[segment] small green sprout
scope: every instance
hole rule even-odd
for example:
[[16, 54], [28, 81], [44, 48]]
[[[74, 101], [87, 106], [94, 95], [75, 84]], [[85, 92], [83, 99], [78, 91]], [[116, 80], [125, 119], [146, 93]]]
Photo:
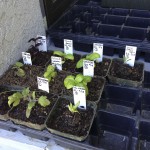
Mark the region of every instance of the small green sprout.
[[92, 78], [89, 76], [83, 76], [82, 74], [78, 74], [75, 76], [71, 75], [67, 76], [64, 80], [64, 85], [67, 90], [68, 88], [68, 90], [73, 88], [73, 86], [77, 86], [82, 87], [85, 89], [86, 93], [87, 96], [88, 94], [88, 90], [87, 83], [90, 82], [91, 82]]
[[79, 113], [79, 111], [77, 109], [80, 103], [80, 101], [74, 105], [71, 103], [70, 104], [69, 106], [68, 104], [68, 108], [71, 113], [77, 113], [75, 112]]
[[124, 64], [132, 59], [129, 59], [128, 55], [126, 58], [125, 55], [123, 55], [123, 60]]
[[55, 67], [51, 65], [50, 64], [47, 68], [45, 74], [44, 72], [44, 76], [47, 80], [48, 79], [49, 82], [53, 79], [51, 78], [55, 78], [57, 76], [57, 72], [55, 71]]
[[66, 60], [74, 60], [74, 56], [71, 54], [66, 54], [61, 51], [54, 51], [53, 54], [59, 56], [63, 58], [63, 62], [64, 64]]
[[15, 107], [19, 105], [21, 100], [28, 101], [28, 105], [26, 109], [26, 117], [29, 118], [32, 110], [36, 103], [36, 102], [43, 107], [45, 107], [49, 105], [50, 105], [50, 101], [48, 100], [46, 96], [40, 96], [38, 99], [36, 96], [35, 91], [30, 91], [29, 88], [27, 88], [23, 89], [21, 92], [17, 92], [12, 95], [8, 97], [8, 104], [10, 108], [12, 104], [13, 107]]
[[94, 53], [86, 55], [86, 57], [85, 58], [81, 58], [78, 62], [77, 61], [76, 68], [82, 68], [83, 66], [83, 61], [85, 60], [96, 61], [96, 59], [100, 58], [100, 55], [97, 53]]
[[16, 75], [19, 77], [24, 77], [25, 76], [25, 72], [22, 68], [24, 64], [20, 62], [16, 62], [13, 67], [13, 69], [16, 69], [15, 74]]

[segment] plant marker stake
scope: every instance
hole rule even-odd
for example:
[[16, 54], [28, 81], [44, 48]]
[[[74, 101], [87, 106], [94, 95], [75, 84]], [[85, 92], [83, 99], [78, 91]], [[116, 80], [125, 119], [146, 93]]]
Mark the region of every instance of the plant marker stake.
[[32, 62], [30, 53], [22, 52], [22, 56], [24, 64], [31, 65], [32, 65]]
[[49, 93], [49, 84], [48, 79], [45, 78], [37, 77], [38, 87], [38, 89], [45, 91]]
[[65, 39], [64, 40], [64, 53], [67, 54], [73, 54], [73, 40]]
[[51, 64], [57, 68], [58, 70], [62, 70], [62, 58], [61, 57], [51, 56]]
[[84, 60], [83, 61], [83, 75], [85, 76], [89, 76], [93, 77], [94, 75], [94, 61]]
[[103, 44], [99, 43], [93, 43], [93, 53], [98, 53], [100, 56], [101, 57], [97, 59], [97, 62], [102, 62], [103, 60]]
[[80, 100], [80, 103], [78, 107], [82, 109], [86, 109], [86, 93], [84, 88], [82, 87], [74, 86], [73, 89], [73, 96], [74, 100], [74, 104], [75, 106], [77, 102], [78, 103]]
[[132, 67], [134, 67], [135, 59], [136, 55], [137, 47], [133, 46], [126, 46], [125, 51], [125, 57], [127, 60], [128, 61], [124, 62]]
[[36, 43], [40, 43], [42, 44], [38, 46], [39, 51], [47, 52], [47, 45], [46, 36], [43, 36], [37, 35], [37, 39], [38, 37], [42, 37], [42, 39], [38, 39], [36, 42]]

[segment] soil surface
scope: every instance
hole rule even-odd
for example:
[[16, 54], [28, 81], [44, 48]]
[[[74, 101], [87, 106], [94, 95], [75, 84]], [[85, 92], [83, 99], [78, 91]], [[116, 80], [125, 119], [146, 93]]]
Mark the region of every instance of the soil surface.
[[93, 80], [89, 83], [88, 82], [88, 86], [89, 94], [88, 94], [86, 99], [89, 101], [94, 101], [95, 102], [100, 100], [101, 96], [104, 86], [105, 82], [104, 79], [97, 77], [91, 79]]
[[31, 54], [32, 64], [38, 66], [43, 66], [43, 68], [46, 64], [47, 66], [47, 63], [51, 63], [51, 56], [53, 56], [53, 51], [50, 51], [50, 50], [46, 52], [39, 51], [37, 48], [33, 47], [31, 47], [27, 52]]
[[67, 74], [67, 72], [61, 71], [63, 72], [58, 72], [57, 76], [49, 83], [49, 92], [52, 93], [56, 94], [57, 95], [61, 95], [65, 88], [64, 85], [64, 79], [66, 78]]
[[[76, 54], [72, 54], [74, 55], [74, 60], [66, 60], [65, 63], [62, 64], [62, 70], [74, 73], [75, 71], [76, 63], [80, 60], [81, 56]], [[57, 55], [57, 57], [58, 57], [58, 56]]]
[[95, 63], [96, 65], [94, 69], [94, 75], [99, 76], [105, 77], [107, 75], [109, 67], [110, 67], [111, 60], [106, 58], [103, 58], [103, 61], [98, 63]]
[[0, 96], [0, 115], [4, 115], [7, 114], [10, 109], [11, 109], [8, 105], [8, 96], [12, 95], [14, 92], [3, 92], [5, 93], [1, 93]]
[[121, 61], [115, 60], [113, 60], [110, 70], [110, 73], [108, 73], [112, 76], [119, 78], [131, 80], [136, 81], [140, 81], [142, 80], [143, 72], [143, 66], [144, 68], [143, 64], [137, 64], [135, 63], [134, 67], [128, 66], [130, 65], [125, 64]]
[[18, 106], [13, 108], [9, 113], [9, 115], [11, 118], [21, 120], [26, 122], [30, 122], [34, 124], [38, 124], [40, 125], [44, 124], [44, 123], [46, 119], [49, 114], [49, 113], [57, 100], [58, 97], [51, 94], [51, 95], [41, 93], [37, 95], [39, 96], [44, 95], [45, 97], [45, 94], [50, 101], [51, 102], [49, 106], [45, 107], [40, 106], [37, 102], [34, 108], [33, 106], [32, 112], [31, 110], [31, 114], [29, 118], [26, 118], [26, 110], [28, 103], [28, 101], [21, 101], [19, 105]]
[[37, 89], [38, 85], [37, 84], [37, 76], [43, 76], [44, 69], [43, 71], [42, 67], [33, 66], [27, 65], [25, 65], [21, 68], [25, 71], [26, 75], [23, 77], [17, 77], [19, 76], [15, 75], [15, 71], [17, 70], [13, 69], [10, 69], [7, 71], [6, 72], [1, 78], [0, 81], [0, 85], [14, 85], [18, 86], [29, 87], [35, 89]]
[[[110, 67], [111, 60], [107, 58], [103, 58], [103, 61], [98, 63], [95, 63], [94, 74], [94, 75], [99, 76], [105, 77], [107, 75], [109, 67]], [[76, 72], [83, 73], [83, 68], [78, 68], [80, 69], [76, 69]]]
[[47, 123], [46, 123], [48, 127], [59, 131], [65, 133], [74, 134], [72, 135], [79, 136], [86, 136], [87, 132], [89, 129], [91, 122], [91, 120], [93, 116], [93, 109], [89, 107], [88, 106], [87, 110], [79, 110], [79, 113], [71, 113], [67, 107], [67, 104], [68, 106], [70, 102], [67, 100], [63, 98], [61, 98], [58, 105], [57, 106], [56, 110], [55, 108], [55, 112], [52, 117], [53, 118], [48, 119]]

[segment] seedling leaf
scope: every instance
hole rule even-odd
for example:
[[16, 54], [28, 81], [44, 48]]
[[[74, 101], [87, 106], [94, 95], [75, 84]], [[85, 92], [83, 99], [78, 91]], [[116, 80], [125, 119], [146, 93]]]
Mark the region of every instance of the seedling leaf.
[[74, 56], [71, 54], [65, 54], [64, 57], [65, 59], [74, 60]]
[[81, 74], [79, 74], [75, 77], [75, 81], [79, 82], [78, 83], [82, 82], [82, 81], [84, 78], [85, 77]]
[[50, 101], [48, 100], [46, 96], [41, 96], [38, 100], [38, 102], [41, 106], [46, 107], [46, 106], [50, 105]]
[[54, 51], [53, 54], [55, 55], [62, 56], [60, 57], [64, 56], [64, 53], [60, 51]]
[[79, 60], [76, 65], [76, 68], [79, 68], [83, 67], [83, 60], [85, 60], [85, 58], [83, 58]]

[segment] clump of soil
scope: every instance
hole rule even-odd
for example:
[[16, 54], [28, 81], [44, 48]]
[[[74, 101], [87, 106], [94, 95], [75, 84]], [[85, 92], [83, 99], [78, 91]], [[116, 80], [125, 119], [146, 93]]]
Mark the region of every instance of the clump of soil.
[[44, 71], [42, 67], [32, 66], [28, 65], [24, 65], [22, 68], [25, 72], [26, 73], [24, 77], [20, 77], [16, 75], [15, 76], [15, 72], [16, 70], [11, 68], [7, 71], [6, 72], [1, 78], [0, 81], [0, 85], [8, 85], [15, 86], [13, 85], [18, 86], [29, 87], [35, 89], [37, 89], [38, 85], [37, 84], [37, 76], [43, 76], [43, 73]]
[[111, 60], [107, 58], [103, 58], [103, 61], [98, 63], [95, 63], [96, 65], [94, 69], [94, 75], [99, 76], [105, 77], [107, 74], [110, 66]]
[[55, 112], [52, 117], [48, 119], [47, 123], [46, 123], [48, 128], [54, 129], [61, 132], [66, 133], [67, 133], [78, 136], [85, 136], [87, 133], [91, 124], [91, 120], [93, 116], [94, 113], [92, 108], [88, 107], [87, 110], [79, 110], [79, 113], [72, 113], [68, 110], [67, 105], [71, 104], [70, 103], [69, 101], [64, 98], [60, 98], [62, 99], [59, 99], [59, 103], [56, 107]]
[[[46, 119], [49, 114], [49, 113], [57, 100], [58, 97], [53, 95], [50, 95], [46, 94], [47, 97], [50, 101], [51, 102], [49, 106], [45, 107], [43, 107], [37, 103], [36, 102], [35, 108], [34, 106], [31, 112], [31, 114], [29, 118], [26, 118], [26, 110], [28, 103], [28, 101], [21, 101], [19, 105], [18, 106], [13, 108], [9, 113], [9, 115], [11, 118], [21, 120], [26, 122], [30, 122], [36, 124], [40, 124], [38, 125], [44, 124], [44, 123]], [[39, 96], [44, 95], [42, 94], [44, 93], [40, 93], [40, 94], [37, 95]]]
[[4, 92], [0, 94], [0, 115], [4, 115], [7, 114], [10, 109], [10, 107], [8, 105], [8, 97], [14, 93], [15, 92], [9, 92], [11, 91], [7, 92]]
[[134, 67], [129, 66], [128, 64], [124, 64], [123, 61], [115, 60], [113, 60], [110, 70], [110, 73], [108, 73], [112, 76], [119, 78], [131, 80], [136, 81], [141, 81], [143, 76], [143, 71], [144, 65], [142, 64], [135, 63]]
[[87, 100], [90, 101], [98, 102], [100, 100], [102, 92], [104, 87], [105, 81], [103, 78], [95, 77], [97, 78], [92, 78], [92, 80], [89, 84], [88, 82], [88, 86], [89, 94], [87, 96]]

